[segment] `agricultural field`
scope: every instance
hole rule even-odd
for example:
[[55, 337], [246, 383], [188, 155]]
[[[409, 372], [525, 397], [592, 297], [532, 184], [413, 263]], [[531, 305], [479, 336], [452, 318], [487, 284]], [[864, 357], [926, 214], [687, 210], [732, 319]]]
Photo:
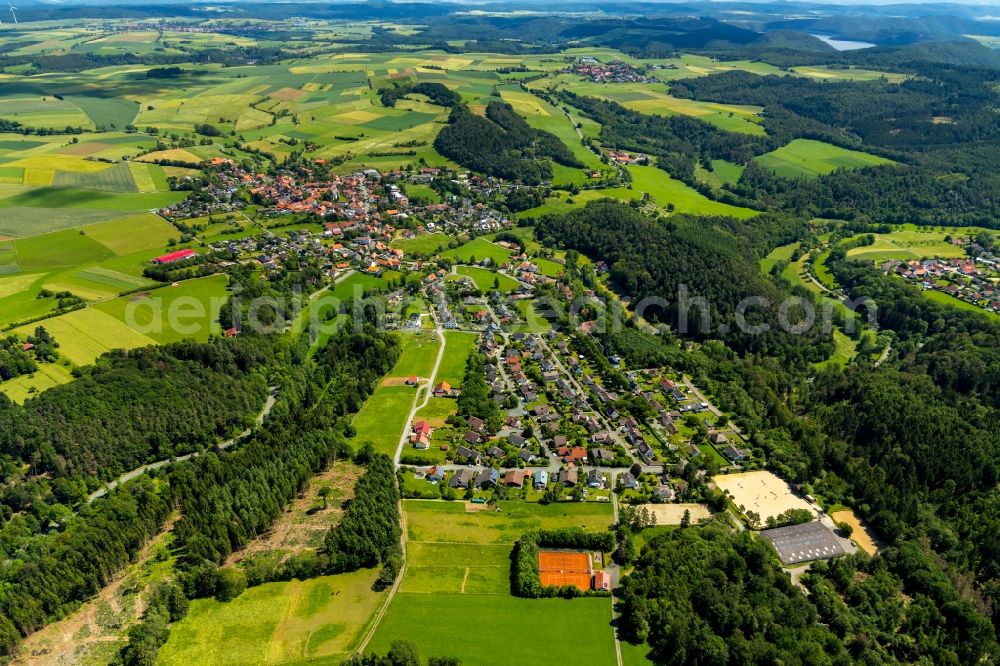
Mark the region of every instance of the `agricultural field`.
[[378, 570], [361, 570], [356, 572], [283, 583], [270, 583], [249, 589], [235, 600], [223, 603], [210, 599], [193, 600], [188, 616], [171, 627], [169, 639], [160, 651], [157, 663], [165, 666], [201, 663], [238, 666], [248, 663], [304, 663], [308, 662], [339, 663], [348, 657], [360, 641], [387, 593], [371, 591]]
[[761, 124], [762, 107], [726, 104], [699, 101], [676, 97], [670, 94], [668, 86], [654, 83], [595, 83], [573, 74], [559, 74], [532, 82], [530, 86], [536, 89], [555, 87], [570, 90], [578, 94], [596, 97], [616, 102], [627, 108], [644, 114], [668, 116], [685, 115], [697, 118], [725, 130], [763, 136], [766, 132]]
[[[588, 504], [531, 505], [515, 502], [500, 502], [500, 512], [472, 510], [463, 502], [405, 500], [404, 507], [407, 532], [408, 565], [400, 588], [376, 632], [370, 649], [384, 653], [392, 641], [402, 637], [415, 642], [422, 654], [430, 656], [445, 653], [469, 663], [519, 664], [528, 661], [544, 661], [552, 652], [552, 637], [548, 629], [571, 615], [576, 638], [571, 643], [560, 642], [560, 652], [576, 663], [615, 663], [610, 601], [602, 598], [529, 600], [512, 597], [509, 592], [510, 550], [522, 532], [541, 527], [584, 527], [595, 530], [605, 529], [611, 519], [611, 506]], [[454, 640], [455, 628], [468, 623], [471, 619], [497, 630], [470, 633], [460, 641]], [[510, 635], [518, 636], [517, 650], [509, 649]]]
[[853, 169], [890, 164], [891, 160], [859, 151], [850, 150], [822, 142], [808, 139], [795, 139], [786, 145], [771, 152], [755, 158], [758, 164], [779, 176], [789, 178], [811, 178], [830, 173], [838, 169]]

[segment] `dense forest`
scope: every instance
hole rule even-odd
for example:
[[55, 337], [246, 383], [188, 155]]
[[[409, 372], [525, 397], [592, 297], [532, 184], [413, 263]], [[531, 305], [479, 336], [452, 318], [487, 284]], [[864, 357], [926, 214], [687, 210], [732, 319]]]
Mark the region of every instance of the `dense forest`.
[[644, 548], [631, 575], [623, 579], [621, 594], [622, 630], [626, 639], [649, 642], [655, 664], [781, 663], [846, 664], [916, 663], [957, 664], [984, 663], [997, 653], [991, 625], [967, 602], [961, 599], [948, 579], [916, 544], [904, 544], [873, 560], [863, 554], [815, 564], [803, 578], [809, 597], [793, 585], [768, 543], [744, 533], [734, 534], [724, 526], [711, 524], [701, 527], [682, 527], [654, 537]]
[[270, 363], [268, 346], [217, 340], [205, 345], [186, 342], [163, 347], [113, 353], [81, 371], [75, 382], [44, 392], [21, 407], [0, 399], [0, 449], [5, 457], [30, 464], [35, 474], [48, 473], [73, 480], [110, 479], [141, 464], [192, 451], [199, 446], [207, 446], [246, 427], [263, 404], [267, 381], [263, 373]]
[[513, 109], [510, 105], [500, 101], [492, 101], [487, 105], [485, 117], [474, 114], [464, 104], [453, 107], [448, 126], [442, 129], [434, 143], [435, 149], [443, 155], [465, 166], [485, 174], [536, 185], [551, 179], [552, 171], [549, 159], [564, 166], [579, 167], [583, 166], [560, 139], [551, 133], [531, 128]]
[[[751, 243], [725, 229], [725, 220], [697, 219], [674, 216], [666, 222], [651, 218], [629, 206], [610, 200], [592, 202], [585, 208], [560, 216], [545, 216], [535, 226], [536, 236], [545, 244], [572, 249], [608, 264], [613, 284], [638, 305], [645, 299], [660, 299], [663, 304], [651, 306], [643, 312], [645, 318], [666, 323], [683, 334], [699, 338], [719, 336], [739, 351], [778, 356], [801, 367], [828, 357], [833, 348], [828, 335], [812, 329], [803, 335], [790, 335], [777, 324], [777, 304], [790, 295], [785, 288], [760, 273]], [[744, 313], [744, 326], [737, 326], [737, 304], [751, 297], [767, 300], [768, 306], [749, 308]], [[754, 335], [745, 331], [764, 324], [770, 328], [766, 333]], [[771, 223], [775, 231], [791, 223], [776, 219]]]

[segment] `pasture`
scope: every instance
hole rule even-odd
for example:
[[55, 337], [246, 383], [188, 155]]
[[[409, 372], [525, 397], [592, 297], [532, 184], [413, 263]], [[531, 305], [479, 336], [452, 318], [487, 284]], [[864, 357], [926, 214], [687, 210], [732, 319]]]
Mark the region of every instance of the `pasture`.
[[192, 601], [189, 614], [171, 628], [169, 640], [160, 650], [158, 664], [165, 666], [210, 663], [220, 666], [241, 666], [248, 663], [302, 663], [309, 662], [338, 663], [347, 658], [359, 642], [385, 597], [386, 592], [373, 592], [371, 588], [377, 576], [377, 570], [361, 570], [356, 572], [283, 583], [270, 583], [249, 589], [233, 601], [222, 603], [209, 598]]
[[845, 149], [824, 142], [806, 139], [794, 139], [789, 143], [775, 150], [755, 158], [758, 164], [779, 176], [787, 178], [810, 178], [827, 174], [839, 169], [853, 169], [890, 164], [891, 160], [859, 151]]

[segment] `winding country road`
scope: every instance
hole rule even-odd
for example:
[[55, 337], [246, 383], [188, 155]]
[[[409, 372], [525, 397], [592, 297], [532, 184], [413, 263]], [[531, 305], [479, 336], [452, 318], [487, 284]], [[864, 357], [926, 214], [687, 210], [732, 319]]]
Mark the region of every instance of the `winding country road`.
[[[86, 500], [87, 505], [95, 500], [106, 495], [112, 490], [148, 472], [162, 468], [174, 462], [181, 462], [197, 457], [198, 453], [191, 453], [185, 455], [158, 461], [141, 466], [117, 478], [89, 495]], [[260, 427], [275, 405], [276, 399], [276, 387], [269, 387], [267, 399], [264, 406], [256, 419], [256, 426]], [[216, 448], [224, 450], [251, 434], [253, 428], [248, 428], [234, 438], [219, 443]]]

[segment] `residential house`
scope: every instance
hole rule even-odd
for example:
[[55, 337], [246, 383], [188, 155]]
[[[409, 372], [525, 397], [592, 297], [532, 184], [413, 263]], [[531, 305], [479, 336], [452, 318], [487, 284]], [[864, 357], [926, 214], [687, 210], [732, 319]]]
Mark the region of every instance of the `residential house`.
[[604, 475], [596, 468], [589, 471], [587, 481], [589, 488], [602, 489], [605, 482]]
[[461, 488], [463, 489], [468, 488], [473, 478], [473, 471], [470, 469], [461, 469], [456, 471], [449, 484], [451, 488]]
[[499, 479], [499, 474], [498, 470], [492, 468], [488, 468], [480, 472], [476, 480], [476, 485], [483, 489], [490, 489], [496, 487]]
[[459, 446], [456, 452], [456, 458], [464, 461], [468, 463], [477, 465], [481, 463], [481, 455], [479, 452], [464, 446]]
[[639, 483], [635, 477], [629, 472], [625, 472], [620, 475], [619, 480], [622, 488], [625, 489], [635, 490], [639, 488]]
[[569, 487], [574, 487], [577, 485], [579, 476], [578, 471], [575, 467], [561, 470], [557, 473], [557, 482]]
[[533, 487], [537, 490], [542, 490], [548, 485], [549, 475], [546, 470], [537, 470], [533, 475]]

